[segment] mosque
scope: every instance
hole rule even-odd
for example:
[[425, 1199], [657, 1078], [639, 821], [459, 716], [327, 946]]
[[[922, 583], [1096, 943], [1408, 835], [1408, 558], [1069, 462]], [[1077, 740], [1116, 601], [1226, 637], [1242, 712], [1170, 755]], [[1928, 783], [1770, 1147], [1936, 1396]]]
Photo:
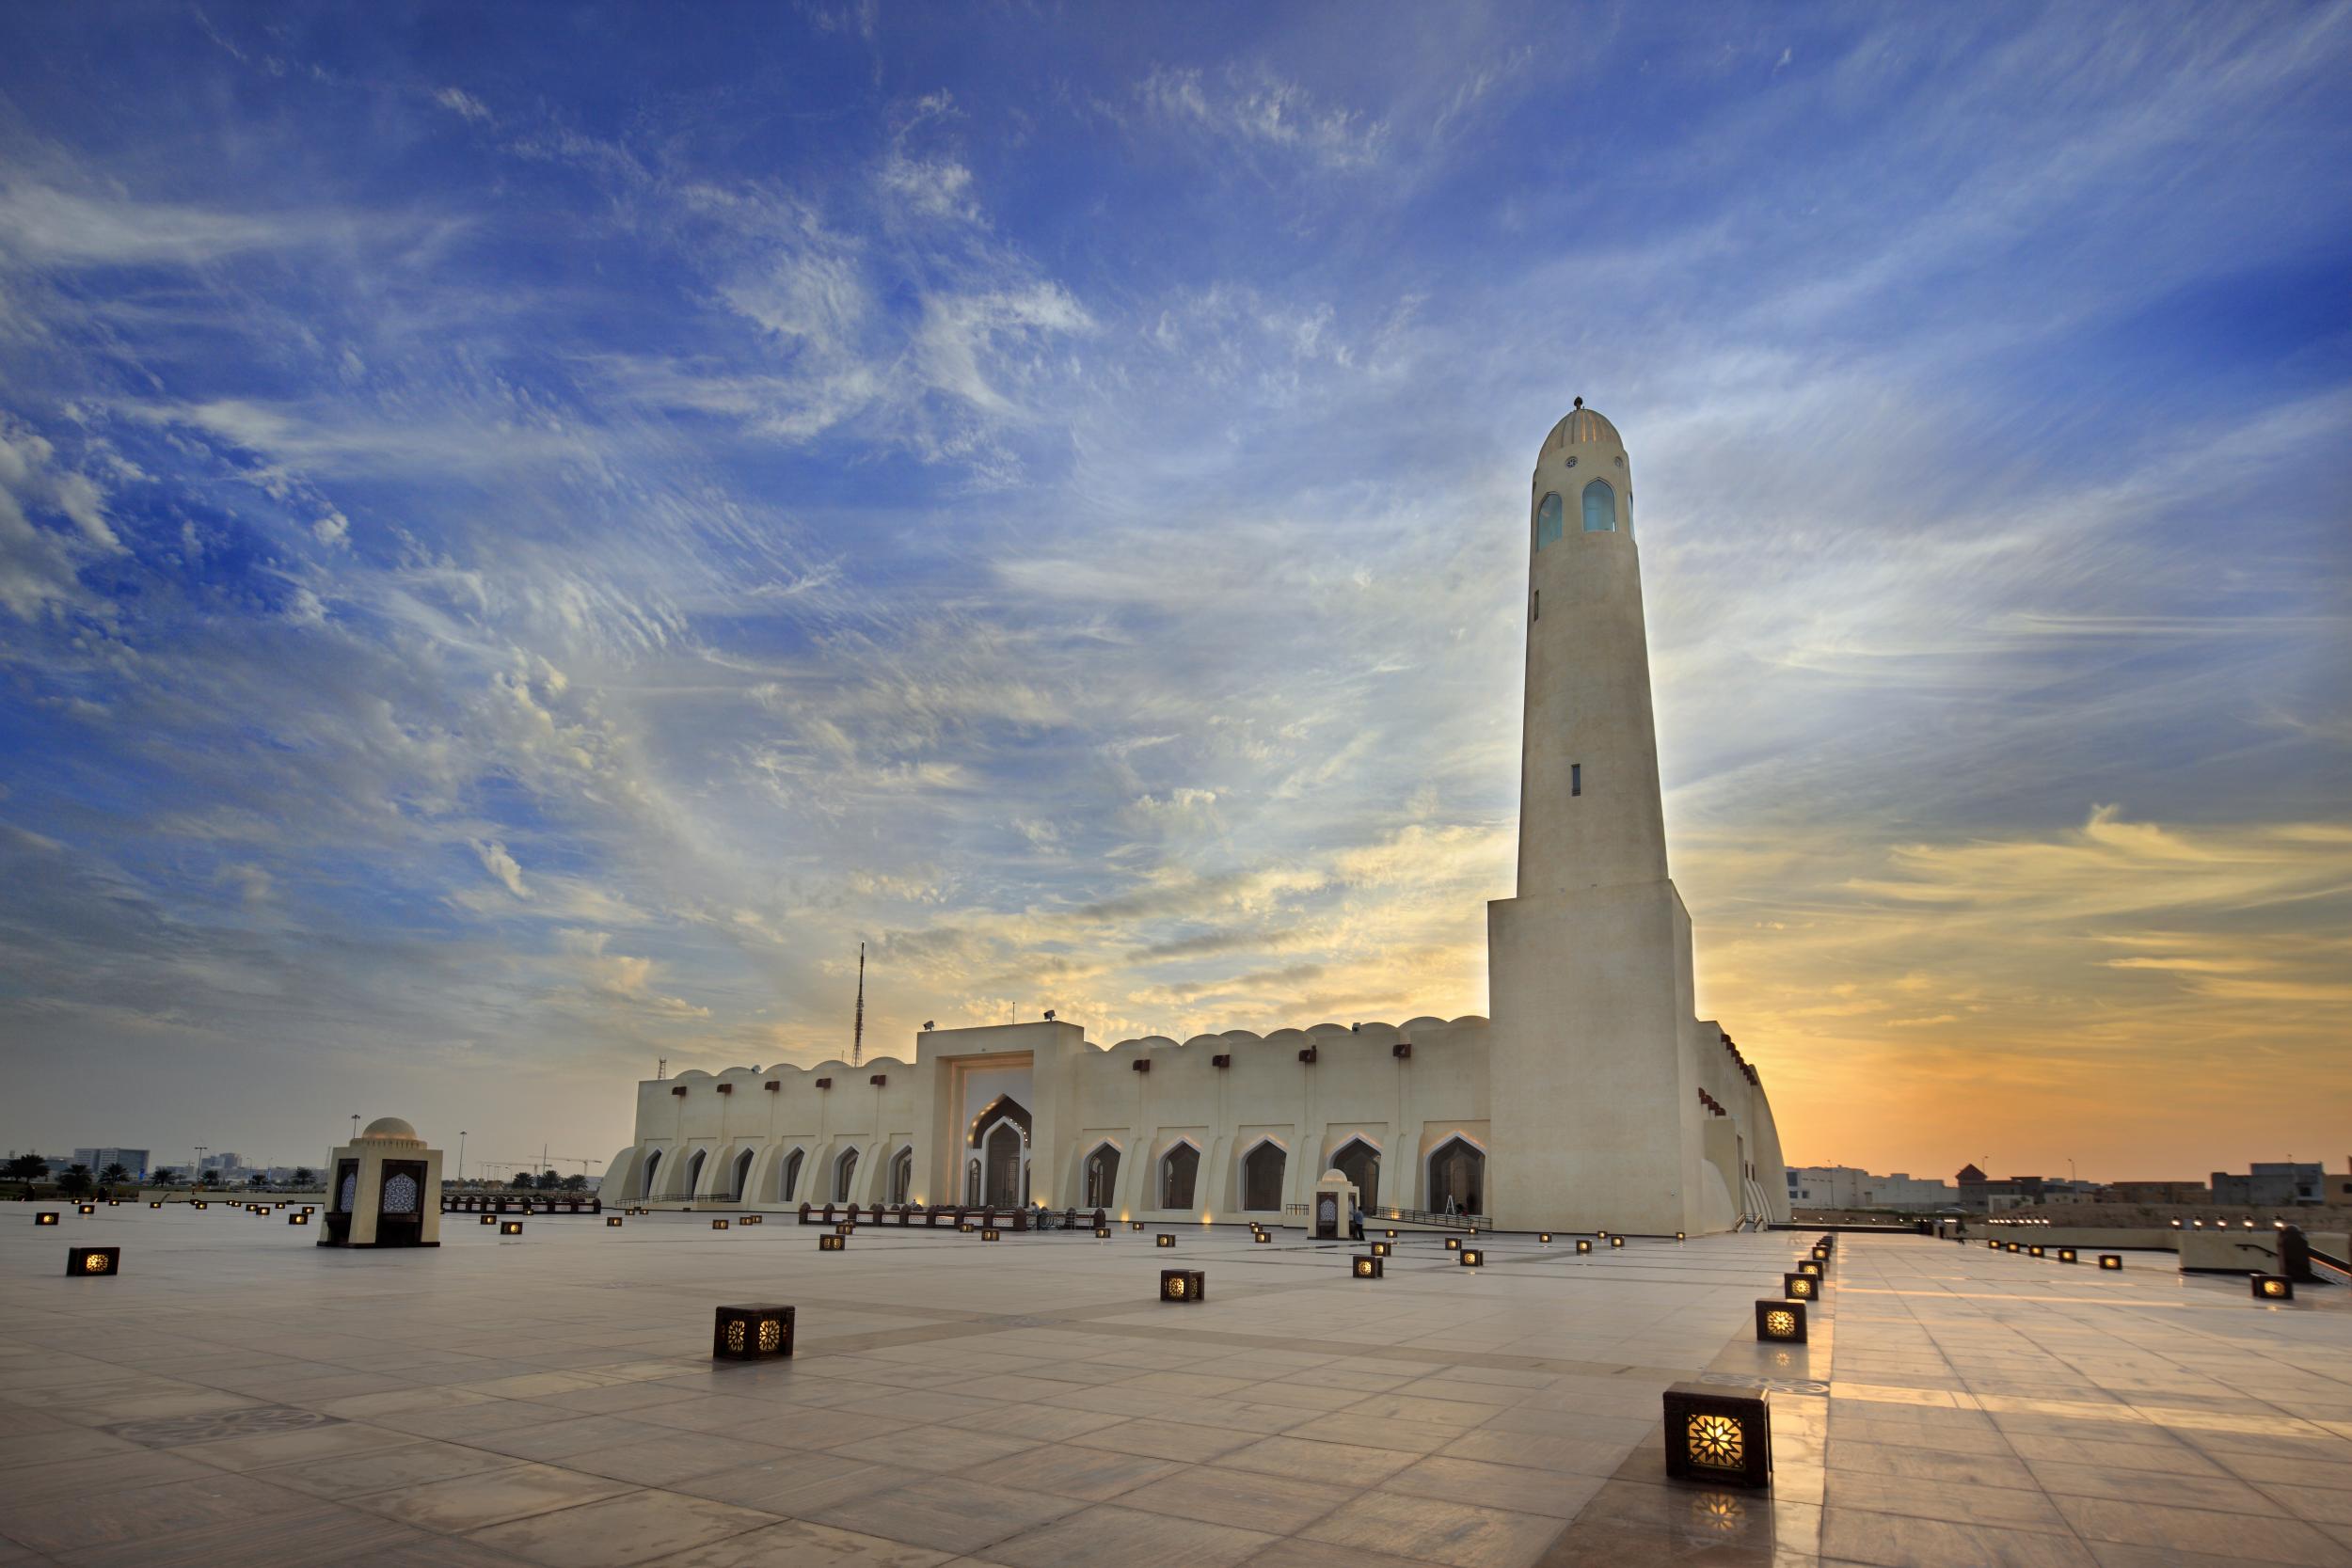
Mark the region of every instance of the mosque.
[[688, 1073], [638, 1085], [634, 1139], [607, 1167], [605, 1200], [712, 1207], [817, 1203], [1100, 1207], [1123, 1219], [1300, 1223], [1325, 1172], [1344, 1172], [1374, 1214], [1477, 1214], [1495, 1228], [1701, 1234], [1789, 1217], [1783, 1156], [1761, 1079], [1718, 1022], [1693, 1018], [1692, 924], [1668, 872], [1629, 455], [1615, 428], [1579, 400], [1540, 446], [1532, 483], [1517, 895], [1488, 903], [1490, 1015], [1125, 1040], [1104, 1049], [1058, 1020], [919, 1032], [912, 1058]]

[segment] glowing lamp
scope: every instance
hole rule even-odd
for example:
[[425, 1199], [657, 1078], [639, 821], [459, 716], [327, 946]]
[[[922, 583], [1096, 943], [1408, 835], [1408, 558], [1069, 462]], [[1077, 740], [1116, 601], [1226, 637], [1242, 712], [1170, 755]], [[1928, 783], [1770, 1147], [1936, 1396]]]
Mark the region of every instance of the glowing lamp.
[[1784, 1299], [1795, 1301], [1810, 1301], [1818, 1298], [1820, 1284], [1817, 1277], [1802, 1274], [1784, 1275]]
[[1274, 1239], [1268, 1231], [1259, 1230], [1254, 1233], [1253, 1240], [1256, 1244], [1270, 1244]]
[[1808, 1259], [1800, 1261], [1797, 1266], [1797, 1272], [1817, 1278], [1823, 1277], [1823, 1266], [1819, 1260]]
[[202, 1201], [194, 1201], [192, 1207], [197, 1210], [204, 1210], [209, 1208], [208, 1202]]
[[739, 1216], [739, 1223], [742, 1226], [755, 1226], [762, 1223], [763, 1216], [755, 1213]]
[[1161, 1271], [1159, 1297], [1163, 1302], [1192, 1304], [1205, 1300], [1205, 1275], [1203, 1271], [1176, 1269]]
[[1155, 1236], [1155, 1246], [1162, 1248], [1173, 1248], [1176, 1243], [1176, 1237], [1171, 1233], [1160, 1233]]
[[78, 1212], [83, 1215], [89, 1215], [95, 1212], [95, 1204], [84, 1203], [78, 1206]]
[[310, 1222], [310, 1215], [298, 1212], [287, 1214], [287, 1221], [290, 1226], [308, 1226]]
[[117, 1275], [119, 1271], [120, 1247], [91, 1247], [82, 1246], [69, 1248], [68, 1275], [82, 1277], [92, 1277]]
[[1483, 1266], [1483, 1249], [1466, 1247], [1459, 1250], [1459, 1264], [1464, 1267], [1474, 1268]]
[[163, 1203], [159, 1200], [155, 1200], [149, 1203], [150, 1209], [159, 1210], [163, 1207]]
[[1807, 1310], [1804, 1303], [1796, 1301], [1779, 1301], [1765, 1299], [1755, 1302], [1756, 1338], [1760, 1342], [1807, 1343]]
[[2004, 1244], [1996, 1239], [1988, 1239], [1985, 1243], [1988, 1248], [1997, 1250]]
[[36, 1213], [35, 1218], [36, 1227], [46, 1227], [55, 1226], [59, 1223], [58, 1215], [55, 1212], [43, 1211]]
[[1539, 1245], [1549, 1246], [1551, 1243], [1552, 1239], [1551, 1233], [1539, 1233]]
[[1736, 1394], [1712, 1386], [1685, 1383], [1670, 1386], [1663, 1395], [1666, 1471], [1670, 1479], [1726, 1486], [1769, 1487], [1771, 1473], [1769, 1407], [1764, 1394]]
[[1142, 1232], [1146, 1227], [1144, 1222], [1138, 1221], [1129, 1221], [1129, 1227], [1132, 1232]]
[[1811, 1252], [1811, 1257], [1818, 1261], [1827, 1261], [1831, 1254], [1831, 1249], [1825, 1244], [1816, 1243]]
[[1398, 1235], [1398, 1231], [1392, 1228], [1385, 1229], [1385, 1239], [1391, 1241], [1397, 1240]]
[[1621, 1249], [1625, 1243], [1623, 1236], [1613, 1234], [1608, 1237], [1610, 1246], [1613, 1249]]
[[501, 1221], [499, 1227], [501, 1236], [519, 1237], [523, 1231], [523, 1222], [518, 1220]]
[[834, 1228], [836, 1233], [845, 1237], [852, 1235], [855, 1227], [852, 1222], [843, 1221], [836, 1223]]
[[2103, 1271], [2120, 1271], [2122, 1267], [2122, 1259], [2120, 1254], [2099, 1254], [2097, 1267]]
[[2183, 1222], [2179, 1217], [2174, 1217], [2169, 1222], [2170, 1228], [2183, 1228]]
[[1579, 1239], [1575, 1243], [1575, 1252], [1580, 1255], [1588, 1255], [1592, 1249], [1592, 1244], [1589, 1239]]
[[2063, 1264], [2074, 1264], [2078, 1262], [2078, 1257], [2077, 1250], [2074, 1248], [2058, 1248], [2057, 1255], [2057, 1260]]
[[484, 1226], [493, 1226], [498, 1224], [498, 1218], [496, 1214], [491, 1212], [485, 1212], [481, 1217], [479, 1223]]
[[119, 1207], [120, 1203], [119, 1199], [111, 1197], [106, 1200], [107, 1206], [112, 1207]]
[[1443, 1245], [1446, 1250], [1458, 1251], [1462, 1249], [1462, 1242], [1460, 1238], [1453, 1237], [1446, 1237]]
[[1111, 1238], [1112, 1232], [1108, 1227], [1096, 1227], [1093, 1233], [1097, 1240], [1107, 1240]]
[[605, 1223], [608, 1228], [618, 1228], [623, 1227], [623, 1216], [613, 1215], [606, 1217]]
[[1675, 1234], [1674, 1239], [1678, 1243], [1684, 1242], [1686, 1238], [1685, 1232], [1677, 1230]]
[[2026, 1248], [2027, 1256], [2037, 1259], [2045, 1257], [2045, 1248], [2040, 1244], [2031, 1244]]
[[1358, 1278], [1384, 1278], [1385, 1260], [1380, 1255], [1357, 1255], [1352, 1258], [1352, 1275]]
[[2017, 1254], [2021, 1248], [2021, 1244], [2015, 1242], [2009, 1242], [2004, 1243], [2004, 1248], [2007, 1253]]
[[823, 1251], [840, 1251], [845, 1249], [847, 1238], [838, 1232], [832, 1232], [818, 1235], [819, 1249]]
[[1392, 1254], [1392, 1244], [1384, 1241], [1370, 1243], [1370, 1251], [1372, 1256], [1378, 1259], [1385, 1259]]
[[968, 1234], [977, 1230], [977, 1227], [969, 1221], [959, 1223], [958, 1227], [959, 1232]]
[[2254, 1299], [2264, 1301], [2291, 1301], [2294, 1297], [2293, 1284], [2286, 1276], [2255, 1273], [2250, 1278], [2251, 1293]]
[[996, 1242], [1001, 1240], [1001, 1231], [993, 1227], [980, 1230], [980, 1239], [984, 1242]]
[[791, 1357], [794, 1352], [795, 1308], [788, 1305], [722, 1306], [716, 1309], [712, 1359], [732, 1360], [753, 1360]]

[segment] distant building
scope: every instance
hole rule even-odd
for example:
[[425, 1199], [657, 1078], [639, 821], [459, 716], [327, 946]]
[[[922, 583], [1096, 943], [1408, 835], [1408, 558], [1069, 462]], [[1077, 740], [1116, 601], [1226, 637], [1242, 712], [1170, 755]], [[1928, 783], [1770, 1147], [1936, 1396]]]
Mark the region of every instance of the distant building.
[[151, 1151], [142, 1148], [78, 1148], [73, 1150], [72, 1162], [85, 1165], [94, 1176], [111, 1164], [119, 1164], [135, 1179], [144, 1179]]
[[2193, 1181], [2127, 1180], [2106, 1184], [2093, 1197], [2096, 1202], [2140, 1205], [2197, 1205], [2212, 1202], [2212, 1193], [2206, 1185]]
[[2212, 1197], [2215, 1204], [2277, 1207], [2321, 1204], [2326, 1201], [2323, 1186], [2326, 1172], [2319, 1163], [2253, 1163], [2248, 1175], [2216, 1172], [2211, 1176]]
[[225, 1178], [246, 1169], [245, 1157], [232, 1151], [205, 1155], [199, 1164], [199, 1171], [217, 1171]]
[[1995, 1181], [1971, 1163], [1957, 1173], [1958, 1202], [1961, 1207], [1981, 1211], [2010, 1208], [2042, 1201], [2047, 1183], [2041, 1176], [2015, 1176]]
[[1787, 1179], [1791, 1206], [1845, 1209], [1882, 1208], [1927, 1210], [1955, 1206], [1959, 1196], [1951, 1185], [1937, 1180], [1914, 1178], [1905, 1173], [1879, 1176], [1850, 1166], [1801, 1166], [1789, 1168]]

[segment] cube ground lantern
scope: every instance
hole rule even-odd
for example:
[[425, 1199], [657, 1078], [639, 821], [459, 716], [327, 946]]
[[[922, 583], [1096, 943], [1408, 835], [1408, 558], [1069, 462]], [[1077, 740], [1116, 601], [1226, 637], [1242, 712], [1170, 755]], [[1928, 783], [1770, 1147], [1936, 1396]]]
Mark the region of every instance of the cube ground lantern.
[[1446, 1250], [1460, 1251], [1463, 1244], [1460, 1238], [1453, 1237], [1446, 1237], [1443, 1244]]
[[1377, 1242], [1370, 1243], [1371, 1255], [1377, 1259], [1385, 1259], [1391, 1255], [1392, 1251], [1391, 1243], [1385, 1242]]
[[2122, 1267], [2122, 1259], [2119, 1254], [2099, 1254], [2097, 1266], [2102, 1271], [2120, 1271]]
[[1385, 1262], [1383, 1256], [1376, 1255], [1355, 1255], [1352, 1259], [1352, 1276], [1359, 1278], [1384, 1278]]
[[1384, 1235], [1387, 1240], [1393, 1241], [1397, 1239], [1399, 1232], [1395, 1229], [1390, 1228], [1385, 1230]]
[[978, 1229], [977, 1226], [970, 1222], [961, 1222], [958, 1226], [959, 1233], [972, 1233]]
[[2058, 1261], [2064, 1264], [2074, 1264], [2078, 1262], [2078, 1255], [2075, 1248], [2059, 1248], [2057, 1255]]
[[149, 1208], [159, 1210], [163, 1207], [163, 1203], [159, 1200], [155, 1200], [149, 1203]]
[[1158, 1233], [1155, 1238], [1155, 1246], [1162, 1248], [1172, 1248], [1176, 1243], [1176, 1237], [1171, 1233]]
[[78, 1206], [78, 1213], [85, 1215], [94, 1214], [95, 1210], [95, 1204], [84, 1203]]
[[492, 1212], [485, 1212], [481, 1217], [479, 1223], [483, 1226], [495, 1226], [498, 1222], [498, 1216]]
[[1205, 1275], [1203, 1271], [1175, 1269], [1161, 1271], [1159, 1297], [1162, 1301], [1191, 1304], [1202, 1301], [1205, 1296]]
[[120, 1247], [103, 1247], [76, 1246], [69, 1249], [68, 1274], [74, 1276], [92, 1277], [116, 1275], [119, 1272]]
[[310, 1218], [307, 1214], [296, 1212], [287, 1215], [287, 1221], [290, 1226], [309, 1226]]
[[1269, 1232], [1259, 1230], [1254, 1233], [1253, 1242], [1258, 1244], [1270, 1244], [1274, 1239]]
[[520, 1236], [523, 1231], [523, 1222], [518, 1220], [501, 1221], [499, 1227], [501, 1236]]
[[1825, 1261], [1830, 1258], [1830, 1248], [1824, 1245], [1818, 1244], [1812, 1249], [1811, 1256], [1815, 1260]]
[[57, 1213], [54, 1212], [44, 1211], [36, 1212], [35, 1219], [36, 1227], [46, 1227], [58, 1225], [59, 1221]]
[[786, 1305], [723, 1306], [716, 1309], [712, 1355], [714, 1359], [751, 1360], [791, 1357], [794, 1352], [795, 1307]]
[[2293, 1283], [2283, 1275], [2256, 1274], [2250, 1277], [2251, 1293], [2254, 1299], [2265, 1301], [2291, 1301], [2294, 1297]]
[[823, 1233], [818, 1237], [820, 1251], [838, 1251], [845, 1250], [847, 1238], [838, 1232]]
[[1108, 1227], [1096, 1227], [1093, 1233], [1097, 1240], [1106, 1240], [1111, 1238], [1112, 1232]]
[[1621, 1249], [1624, 1244], [1624, 1238], [1620, 1235], [1612, 1234], [1609, 1238], [1610, 1246], [1613, 1249]]
[[1820, 1261], [1807, 1258], [1797, 1264], [1797, 1272], [1817, 1278], [1823, 1277], [1823, 1266]]
[[1818, 1298], [1819, 1281], [1815, 1276], [1800, 1274], [1784, 1275], [1784, 1297], [1788, 1300], [1808, 1301]]
[[1588, 1255], [1591, 1251], [1591, 1241], [1586, 1239], [1579, 1239], [1575, 1244], [1575, 1249], [1578, 1255]]
[[1807, 1307], [1802, 1301], [1757, 1300], [1755, 1304], [1756, 1338], [1760, 1342], [1804, 1343], [1807, 1341]]
[[1142, 1232], [1146, 1227], [1144, 1222], [1138, 1221], [1130, 1221], [1129, 1226], [1132, 1232]]
[[1460, 1248], [1458, 1259], [1460, 1266], [1473, 1268], [1483, 1266], [1483, 1249], [1468, 1247]]
[[714, 1230], [725, 1230], [729, 1228], [729, 1221], [723, 1218], [720, 1218], [710, 1221], [710, 1228]]
[[1539, 1245], [1550, 1245], [1552, 1239], [1551, 1233], [1539, 1233]]
[[2039, 1244], [2034, 1244], [2027, 1247], [2027, 1255], [2033, 1258], [2039, 1259], [2045, 1257], [2045, 1250], [2043, 1246]]
[[1686, 1383], [1670, 1386], [1663, 1395], [1666, 1471], [1671, 1479], [1740, 1487], [1769, 1487], [1771, 1471], [1769, 1406], [1764, 1395], [1735, 1392], [1709, 1386]]
[[996, 1242], [1001, 1240], [1001, 1231], [993, 1227], [981, 1229], [980, 1238], [983, 1242]]
[[618, 1228], [623, 1227], [623, 1217], [615, 1215], [607, 1217], [605, 1222], [608, 1228]]

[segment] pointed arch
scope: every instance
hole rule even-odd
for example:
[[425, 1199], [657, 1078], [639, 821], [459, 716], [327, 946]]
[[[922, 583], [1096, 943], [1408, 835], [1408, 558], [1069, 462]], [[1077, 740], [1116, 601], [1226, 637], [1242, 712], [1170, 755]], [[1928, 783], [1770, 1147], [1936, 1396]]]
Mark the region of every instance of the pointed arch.
[[790, 1150], [783, 1163], [779, 1181], [778, 1201], [790, 1203], [795, 1197], [804, 1162], [805, 1149], [796, 1147]]
[[1543, 496], [1538, 507], [1534, 547], [1539, 550], [1547, 544], [1559, 542], [1563, 530], [1564, 503], [1558, 492], [1549, 492]]
[[1178, 1142], [1166, 1152], [1159, 1163], [1158, 1181], [1160, 1208], [1189, 1211], [1194, 1205], [1200, 1158], [1199, 1148], [1187, 1138]]
[[1457, 1134], [1443, 1141], [1428, 1157], [1426, 1207], [1434, 1212], [1484, 1213], [1486, 1153], [1469, 1140]]
[[1617, 528], [1617, 512], [1615, 492], [1606, 481], [1596, 479], [1585, 486], [1581, 495], [1582, 524], [1584, 531], [1615, 531]]
[[1273, 1138], [1263, 1138], [1245, 1154], [1241, 1162], [1241, 1209], [1245, 1212], [1280, 1212], [1287, 1164], [1287, 1150]]
[[893, 1206], [905, 1206], [909, 1201], [913, 1180], [914, 1160], [913, 1149], [910, 1146], [901, 1148], [892, 1159], [886, 1201]]
[[733, 1201], [741, 1202], [746, 1196], [752, 1165], [755, 1156], [754, 1148], [746, 1146], [739, 1154], [733, 1164], [730, 1196]]
[[969, 1146], [977, 1149], [998, 1121], [1009, 1119], [1016, 1125], [1023, 1142], [1027, 1143], [1032, 1134], [1032, 1117], [1028, 1109], [1009, 1093], [999, 1095], [981, 1110], [974, 1119], [968, 1131]]
[[984, 1173], [982, 1161], [977, 1154], [966, 1161], [963, 1205], [969, 1208], [981, 1207], [982, 1199]]
[[1106, 1141], [1097, 1145], [1089, 1154], [1082, 1167], [1082, 1190], [1085, 1207], [1109, 1209], [1114, 1203], [1120, 1161], [1120, 1150], [1113, 1144]]
[[852, 1202], [853, 1183], [858, 1159], [858, 1150], [854, 1146], [844, 1149], [834, 1162], [833, 1188], [831, 1202], [841, 1203]]
[[1359, 1136], [1350, 1138], [1333, 1156], [1329, 1168], [1338, 1170], [1358, 1186], [1361, 1209], [1369, 1212], [1377, 1208], [1381, 1158], [1380, 1151], [1364, 1138]]
[[1021, 1204], [1026, 1141], [1021, 1127], [1009, 1117], [1000, 1118], [985, 1132], [981, 1153], [985, 1171], [983, 1202], [991, 1207], [1010, 1208]]
[[682, 1190], [679, 1195], [690, 1199], [697, 1195], [700, 1189], [700, 1180], [707, 1158], [707, 1150], [697, 1149], [691, 1156], [686, 1166]]
[[662, 1159], [662, 1151], [658, 1148], [649, 1152], [644, 1165], [639, 1196], [650, 1200], [655, 1195], [657, 1181]]

